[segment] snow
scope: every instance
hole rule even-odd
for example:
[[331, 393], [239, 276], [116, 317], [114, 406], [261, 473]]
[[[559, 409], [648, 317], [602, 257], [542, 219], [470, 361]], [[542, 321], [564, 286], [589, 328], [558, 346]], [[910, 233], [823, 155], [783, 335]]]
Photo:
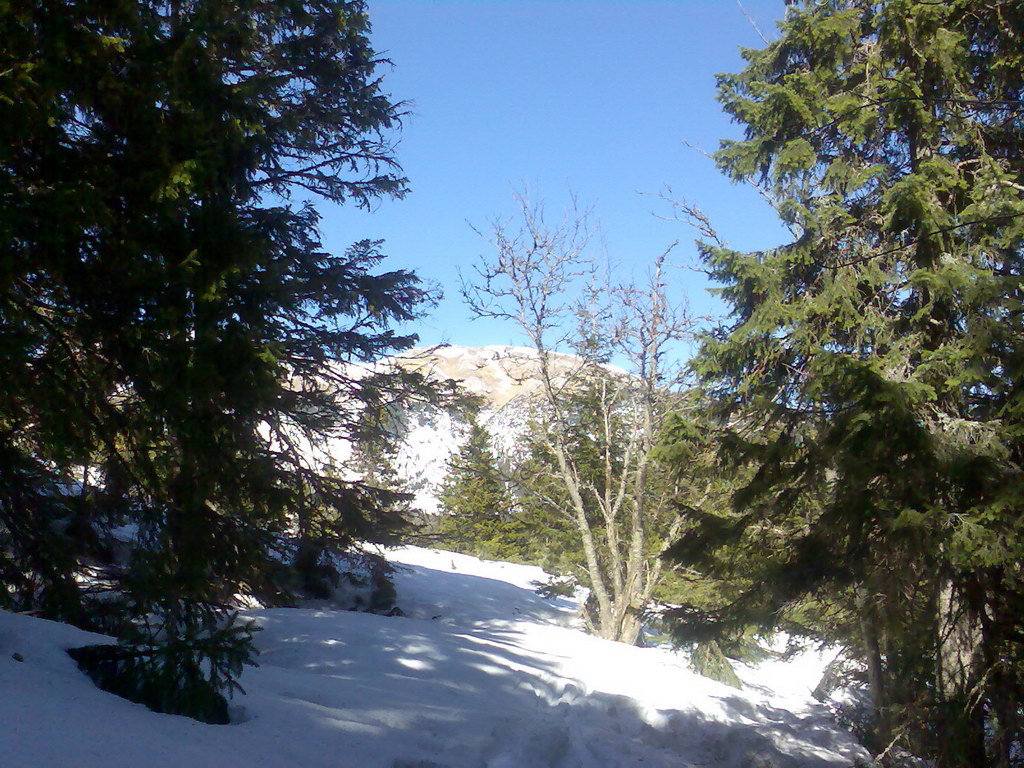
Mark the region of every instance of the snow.
[[447, 466], [450, 456], [460, 449], [468, 434], [468, 427], [454, 418], [448, 411], [440, 408], [421, 407], [417, 409], [409, 409], [405, 415], [405, 428], [395, 462], [395, 470], [402, 479], [404, 488], [414, 493], [412, 506], [428, 514], [437, 514], [439, 506], [436, 494], [447, 474]]
[[850, 735], [832, 726], [825, 709], [808, 695], [829, 657], [812, 653], [789, 663], [740, 670], [749, 687], [740, 692], [689, 672], [681, 656], [664, 649], [628, 647], [588, 636], [579, 629], [578, 602], [568, 598], [542, 599], [531, 587], [547, 577], [539, 568], [483, 561], [448, 552], [411, 548], [389, 553], [400, 566], [395, 583], [405, 617], [313, 609], [271, 609], [246, 612], [259, 626], [260, 667], [246, 670], [241, 681], [247, 693], [232, 700], [233, 725], [211, 726], [178, 716], [158, 714], [95, 688], [63, 650], [104, 639], [64, 625], [0, 611], [0, 766], [60, 768], [255, 766], [270, 768], [592, 768], [643, 766], [657, 768], [787, 768], [846, 767], [867, 756]]

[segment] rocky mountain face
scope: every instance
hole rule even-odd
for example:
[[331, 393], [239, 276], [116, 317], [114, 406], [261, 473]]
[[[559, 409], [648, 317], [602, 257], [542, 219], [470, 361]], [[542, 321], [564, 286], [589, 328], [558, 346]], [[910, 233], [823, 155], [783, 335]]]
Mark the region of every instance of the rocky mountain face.
[[[495, 346], [476, 348], [453, 346], [414, 350], [396, 359], [401, 366], [410, 370], [415, 370], [440, 379], [454, 379], [466, 392], [482, 397], [486, 409], [495, 412], [517, 397], [534, 394], [539, 391], [539, 360], [536, 351], [525, 347]], [[574, 355], [549, 353], [549, 365], [557, 382], [577, 371], [583, 362]]]
[[[490, 433], [492, 449], [500, 461], [513, 459], [522, 444], [526, 426], [536, 410], [536, 396], [540, 389], [538, 355], [532, 350], [520, 347], [492, 346], [478, 348], [448, 346], [429, 350], [413, 350], [397, 360], [401, 367], [422, 372], [431, 377], [455, 380], [465, 392], [478, 396], [482, 403], [478, 422]], [[469, 425], [442, 409], [417, 404], [399, 416], [402, 442], [395, 464], [399, 476], [416, 496], [414, 506], [430, 514], [438, 512], [436, 493], [444, 478], [449, 457], [458, 450], [468, 435]], [[577, 370], [582, 361], [573, 355], [552, 354], [549, 361], [556, 380], [563, 380]]]

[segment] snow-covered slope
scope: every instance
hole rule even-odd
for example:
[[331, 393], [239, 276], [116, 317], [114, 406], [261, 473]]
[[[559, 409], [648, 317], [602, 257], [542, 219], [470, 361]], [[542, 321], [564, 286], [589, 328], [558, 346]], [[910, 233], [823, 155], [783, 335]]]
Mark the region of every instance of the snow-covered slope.
[[0, 765], [15, 768], [191, 768], [239, 766], [269, 768], [669, 768], [785, 768], [846, 767], [865, 754], [849, 735], [830, 725], [825, 709], [808, 696], [824, 660], [808, 656], [788, 674], [745, 672], [755, 686], [740, 692], [691, 673], [679, 657], [665, 650], [628, 647], [585, 635], [575, 626], [577, 605], [569, 599], [545, 600], [533, 593], [530, 583], [545, 576], [538, 568], [480, 561], [468, 556], [411, 548], [391, 554], [394, 561], [405, 564], [395, 581], [406, 618], [308, 609], [273, 609], [248, 613], [259, 626], [260, 668], [247, 670], [241, 681], [248, 693], [233, 700], [237, 724], [211, 727], [179, 716], [157, 714], [95, 688], [63, 651], [100, 638], [53, 622], [0, 612]]

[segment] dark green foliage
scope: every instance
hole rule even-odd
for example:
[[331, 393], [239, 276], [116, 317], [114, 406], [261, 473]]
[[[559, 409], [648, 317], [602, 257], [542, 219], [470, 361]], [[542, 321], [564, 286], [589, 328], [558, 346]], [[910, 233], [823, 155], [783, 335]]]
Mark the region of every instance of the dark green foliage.
[[237, 681], [244, 664], [253, 664], [252, 626], [235, 622], [235, 617], [197, 603], [181, 603], [164, 608], [161, 623], [156, 625], [141, 624], [131, 625], [124, 633], [120, 645], [93, 645], [70, 649], [68, 653], [100, 688], [146, 706], [156, 712], [186, 715], [210, 724], [225, 724], [230, 721], [225, 693], [244, 692]]
[[537, 565], [553, 573], [568, 575], [577, 571], [582, 558], [578, 539], [570, 522], [562, 512], [553, 508], [549, 498], [539, 489], [564, 494], [564, 490], [549, 476], [549, 467], [539, 460], [540, 446], [530, 441], [519, 463], [505, 471], [492, 451], [487, 431], [474, 421], [465, 444], [449, 461], [448, 472], [438, 494], [442, 516], [433, 526], [443, 545], [456, 551], [488, 559]]
[[392, 327], [415, 317], [428, 295], [407, 271], [376, 273], [383, 256], [378, 242], [361, 238], [341, 255], [323, 252], [311, 196], [363, 205], [406, 190], [387, 138], [402, 110], [382, 91], [364, 3], [359, 0], [257, 0], [240, 4], [201, 0], [7, 3], [0, 10], [4, 33], [0, 58], [0, 392], [0, 602], [88, 624], [73, 571], [85, 560], [100, 557], [110, 528], [130, 521], [139, 528], [141, 544], [124, 571], [121, 589], [141, 614], [181, 603], [222, 605], [238, 591], [261, 591], [274, 565], [270, 550], [290, 526], [317, 548], [342, 548], [357, 538], [388, 541], [403, 524], [392, 492], [349, 482], [317, 451], [331, 439], [361, 432], [363, 405], [378, 409], [418, 384], [400, 370], [350, 378], [343, 363], [371, 361], [414, 343]]
[[712, 640], [695, 645], [692, 651], [690, 665], [692, 669], [701, 675], [738, 689], [742, 688], [742, 684], [725, 655], [716, 641]]
[[80, 514], [76, 499], [60, 492], [59, 478], [44, 464], [30, 456], [0, 446], [0, 514], [0, 549], [0, 582], [8, 588], [0, 590], [0, 607], [15, 610], [29, 610], [39, 607], [53, 615], [77, 617], [80, 610], [80, 598], [78, 588], [71, 575], [78, 554], [88, 548], [74, 537], [72, 523]]
[[[689, 391], [677, 402], [678, 408], [666, 418], [655, 455], [675, 480], [673, 506], [680, 518], [677, 530], [689, 544], [699, 539], [683, 559], [678, 554], [680, 543], [676, 542], [666, 551], [668, 568], [656, 596], [665, 604], [678, 607], [668, 610], [660, 623], [668, 626], [676, 642], [705, 648], [713, 643], [733, 657], [751, 660], [759, 653], [757, 644], [748, 634], [749, 625], [739, 622], [727, 628], [719, 622], [709, 624], [689, 620], [692, 615], [704, 617], [709, 610], [735, 600], [751, 582], [748, 576], [758, 556], [754, 551], [735, 542], [730, 535], [733, 520], [731, 496], [742, 483], [745, 474], [736, 467], [723, 468], [719, 455], [718, 428], [714, 421], [707, 418], [707, 404], [696, 391]], [[692, 657], [699, 664], [702, 656]]]
[[745, 625], [778, 626], [847, 642], [866, 662], [874, 698], [878, 748], [895, 740], [945, 766], [1008, 766], [1010, 745], [1020, 734], [1024, 693], [1022, 505], [1024, 494], [1021, 279], [1024, 274], [1024, 46], [1024, 9], [1016, 2], [843, 1], [790, 3], [780, 39], [761, 51], [744, 51], [746, 69], [719, 79], [719, 101], [746, 130], [743, 140], [724, 142], [716, 158], [730, 178], [759, 184], [793, 232], [793, 242], [773, 250], [743, 254], [716, 242], [702, 244], [704, 258], [732, 311], [730, 321], [706, 337], [696, 366], [714, 409], [724, 471], [746, 472], [729, 508], [703, 506], [672, 554], [691, 567], [722, 578], [740, 576], [741, 594], [708, 610], [689, 610], [697, 634], [737, 632]]
[[489, 559], [522, 561], [526, 530], [514, 513], [512, 499], [497, 461], [490, 448], [488, 434], [475, 420], [471, 423], [469, 434], [461, 449], [449, 461], [446, 477], [438, 493], [439, 510], [443, 517], [437, 525], [437, 532], [444, 544], [458, 551]]

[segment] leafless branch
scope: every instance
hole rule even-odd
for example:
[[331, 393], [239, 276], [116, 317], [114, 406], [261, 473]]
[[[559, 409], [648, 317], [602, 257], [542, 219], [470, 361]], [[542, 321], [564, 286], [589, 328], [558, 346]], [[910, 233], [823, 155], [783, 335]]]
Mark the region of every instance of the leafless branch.
[[772, 41], [766, 36], [763, 33], [758, 26], [756, 21], [744, 6], [740, 0], [737, 0], [737, 5], [744, 16], [752, 28], [760, 38], [765, 45], [770, 45]]

